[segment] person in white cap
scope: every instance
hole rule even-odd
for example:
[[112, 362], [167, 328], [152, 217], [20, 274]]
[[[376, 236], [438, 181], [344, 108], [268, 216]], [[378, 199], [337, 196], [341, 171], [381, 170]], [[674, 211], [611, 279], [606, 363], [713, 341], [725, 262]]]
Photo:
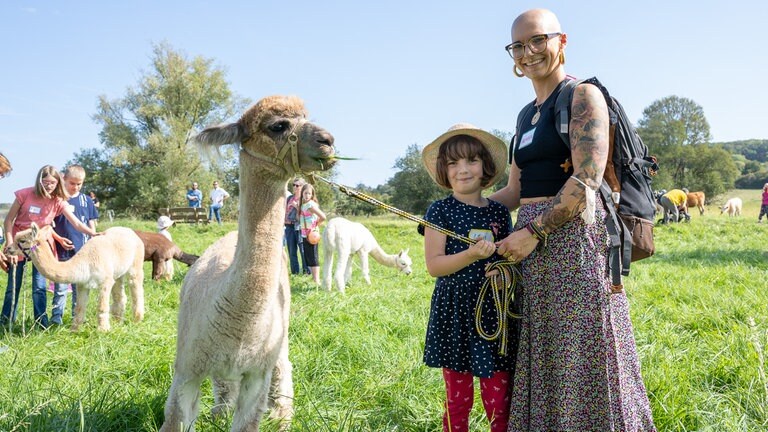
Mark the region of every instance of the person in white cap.
[[157, 223], [158, 232], [168, 239], [168, 240], [173, 241], [172, 237], [168, 229], [168, 228], [174, 224], [174, 221], [170, 219], [170, 217], [163, 215], [158, 218]]
[[[158, 232], [172, 242], [173, 240], [168, 228], [174, 224], [174, 221], [170, 219], [170, 217], [163, 215], [158, 218], [157, 224]], [[173, 259], [170, 259], [165, 262], [165, 269], [164, 274], [169, 275], [174, 275]]]

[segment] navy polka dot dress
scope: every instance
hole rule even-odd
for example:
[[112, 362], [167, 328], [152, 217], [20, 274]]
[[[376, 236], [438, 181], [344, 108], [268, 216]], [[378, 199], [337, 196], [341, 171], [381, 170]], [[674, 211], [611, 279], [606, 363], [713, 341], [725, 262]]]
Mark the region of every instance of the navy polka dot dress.
[[[469, 372], [478, 377], [489, 377], [496, 371], [511, 371], [517, 349], [512, 338], [516, 324], [515, 319], [509, 319], [508, 347], [506, 357], [499, 354], [499, 340], [489, 341], [482, 339], [477, 332], [475, 322], [475, 306], [483, 283], [486, 264], [503, 259], [495, 253], [489, 258], [477, 261], [453, 274], [437, 278], [432, 298], [425, 345], [424, 362], [431, 367], [448, 368], [461, 372]], [[432, 204], [426, 212], [426, 220], [456, 233], [472, 238], [480, 236], [492, 241], [497, 241], [506, 237], [511, 232], [511, 220], [508, 210], [502, 204], [489, 200], [489, 206], [477, 207], [465, 204], [450, 196]], [[491, 297], [487, 295], [487, 299], [483, 305], [482, 324], [486, 332], [491, 332], [499, 325]], [[446, 240], [446, 255], [455, 254], [467, 249], [469, 244], [448, 236]]]

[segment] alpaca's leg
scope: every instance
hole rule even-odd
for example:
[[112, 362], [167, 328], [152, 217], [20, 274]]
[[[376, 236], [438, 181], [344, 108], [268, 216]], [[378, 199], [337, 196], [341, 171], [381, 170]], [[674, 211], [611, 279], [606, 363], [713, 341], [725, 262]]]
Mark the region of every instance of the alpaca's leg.
[[110, 294], [116, 282], [115, 280], [108, 278], [103, 281], [99, 292], [98, 313], [97, 317], [98, 323], [98, 329], [102, 331], [106, 331], [110, 330], [110, 317], [109, 306]]
[[145, 313], [143, 281], [144, 276], [143, 267], [143, 263], [139, 255], [133, 266], [133, 268], [125, 278], [129, 286], [132, 304], [133, 319], [135, 322], [139, 322], [143, 320]]
[[288, 340], [287, 333], [283, 340], [277, 361], [273, 370], [269, 395], [270, 418], [277, 418], [282, 420], [281, 430], [287, 430], [293, 415], [293, 404], [294, 394], [292, 376], [292, 365], [288, 357]]
[[152, 276], [153, 280], [159, 280], [163, 274], [165, 269], [164, 262], [158, 255], [157, 251], [153, 257], [152, 264]]
[[76, 284], [77, 297], [77, 301], [75, 307], [74, 314], [72, 322], [70, 329], [76, 332], [85, 320], [85, 315], [89, 298], [90, 290], [85, 284]]
[[218, 377], [213, 379], [214, 406], [211, 410], [211, 414], [215, 416], [226, 413], [234, 407], [240, 391], [240, 383], [239, 378], [235, 380]]
[[333, 257], [333, 251], [329, 245], [324, 245], [323, 248], [324, 252], [323, 267], [321, 275], [322, 277], [322, 287], [329, 292], [332, 288], [332, 279]]
[[112, 287], [111, 293], [112, 297], [112, 304], [110, 309], [110, 313], [113, 318], [118, 321], [122, 320], [124, 316], [127, 300], [124, 284], [126, 283], [126, 276], [124, 275], [116, 280]]
[[338, 250], [338, 260], [335, 271], [334, 278], [336, 285], [340, 292], [344, 292], [345, 290], [346, 282], [344, 277], [346, 270], [350, 257], [349, 252]]
[[361, 264], [361, 270], [363, 274], [364, 279], [368, 285], [371, 285], [369, 270], [369, 257], [368, 253], [363, 251], [359, 252]]
[[194, 422], [198, 414], [199, 406], [199, 390], [202, 381], [200, 377], [195, 377], [183, 378], [177, 373], [174, 377], [164, 411], [165, 420], [159, 432], [185, 432], [194, 430]]
[[244, 375], [240, 387], [240, 391], [231, 426], [231, 431], [246, 432], [257, 432], [262, 418], [267, 409], [268, 394], [271, 378], [272, 370], [260, 370], [254, 369]]
[[[351, 280], [353, 268], [353, 261], [354, 257], [351, 253], [347, 260], [347, 262], [344, 273], [344, 277], [345, 285], [348, 285]], [[360, 255], [361, 252], [358, 252], [358, 255]]]

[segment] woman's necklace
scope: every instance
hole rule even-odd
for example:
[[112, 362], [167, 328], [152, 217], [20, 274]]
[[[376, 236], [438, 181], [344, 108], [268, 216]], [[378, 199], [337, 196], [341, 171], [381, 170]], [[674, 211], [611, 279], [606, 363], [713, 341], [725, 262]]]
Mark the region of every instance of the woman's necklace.
[[531, 120], [531, 125], [535, 125], [539, 119], [540, 117], [540, 111], [543, 104], [544, 103], [537, 105], [533, 105], [535, 106], [537, 111], [536, 112], [533, 116]]

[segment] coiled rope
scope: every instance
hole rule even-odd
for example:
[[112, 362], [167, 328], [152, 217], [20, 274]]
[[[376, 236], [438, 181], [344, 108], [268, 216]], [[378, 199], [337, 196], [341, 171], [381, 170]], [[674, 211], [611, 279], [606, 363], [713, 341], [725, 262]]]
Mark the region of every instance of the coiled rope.
[[[512, 310], [514, 299], [514, 290], [521, 277], [520, 272], [513, 262], [505, 259], [494, 262], [486, 266], [486, 272], [496, 270], [497, 274], [489, 276], [483, 283], [475, 308], [475, 326], [478, 333], [483, 339], [490, 341], [500, 339], [499, 350], [500, 355], [506, 355], [508, 332], [508, 317], [519, 318]], [[309, 177], [313, 179], [319, 179], [349, 196], [378, 207], [448, 236], [469, 244], [475, 244], [478, 240], [461, 235], [414, 215], [382, 202], [368, 195], [343, 185], [333, 182], [314, 173], [310, 173]], [[493, 333], [486, 332], [482, 325], [482, 305], [487, 295], [491, 295], [498, 322], [496, 329]]]

